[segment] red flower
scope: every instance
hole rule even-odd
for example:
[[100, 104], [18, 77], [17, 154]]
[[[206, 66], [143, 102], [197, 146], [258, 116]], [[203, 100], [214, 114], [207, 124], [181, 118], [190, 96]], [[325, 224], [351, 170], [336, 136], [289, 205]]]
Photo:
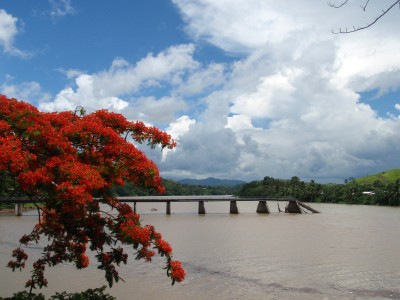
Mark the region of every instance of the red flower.
[[162, 255], [166, 255], [168, 257], [170, 256], [172, 252], [172, 248], [169, 243], [161, 239], [157, 241], [156, 242], [155, 244], [158, 249], [160, 254]]
[[182, 267], [181, 262], [177, 261], [170, 261], [169, 265], [170, 269], [170, 275], [173, 281], [181, 282], [184, 280], [185, 276], [186, 275], [184, 270]]
[[85, 254], [81, 254], [78, 259], [77, 266], [80, 270], [80, 268], [84, 268], [88, 267], [89, 263], [89, 258]]
[[148, 250], [148, 248], [144, 247], [146, 248], [142, 248], [139, 252], [139, 254], [140, 258], [144, 258], [146, 262], [150, 262], [152, 258], [155, 254], [155, 252], [153, 251]]

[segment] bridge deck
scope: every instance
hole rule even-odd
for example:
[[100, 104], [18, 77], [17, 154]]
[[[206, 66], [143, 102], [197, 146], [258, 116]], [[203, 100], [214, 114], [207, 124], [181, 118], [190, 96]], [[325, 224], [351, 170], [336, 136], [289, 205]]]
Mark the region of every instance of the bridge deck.
[[[238, 201], [296, 201], [296, 198], [288, 197], [283, 197], [279, 198], [275, 197], [238, 197], [231, 195], [203, 195], [199, 196], [193, 195], [187, 196], [131, 196], [117, 197], [118, 200], [122, 202], [196, 202], [200, 201], [211, 202]], [[0, 197], [0, 203], [21, 203], [42, 202], [39, 198], [39, 200], [30, 199], [26, 197]]]
[[135, 196], [117, 197], [119, 201], [124, 202], [196, 202], [200, 201], [211, 202], [238, 201], [295, 201], [295, 198], [285, 198], [263, 197], [238, 197], [230, 195], [202, 195], [200, 196]]
[[[116, 197], [121, 202], [130, 202], [134, 204], [134, 210], [136, 214], [136, 204], [143, 202], [162, 202], [166, 203], [166, 214], [171, 214], [171, 203], [175, 202], [198, 202], [199, 206], [199, 214], [205, 214], [205, 209], [204, 202], [230, 202], [230, 213], [235, 214], [239, 213], [238, 208], [236, 203], [240, 201], [250, 202], [251, 201], [259, 201], [256, 213], [270, 213], [267, 203], [267, 201], [285, 201], [289, 204], [285, 207], [285, 212], [302, 213], [302, 209], [300, 207], [304, 208], [314, 213], [319, 213], [317, 211], [299, 201], [295, 198], [287, 197], [278, 198], [274, 197], [238, 197], [231, 195], [204, 195], [200, 196], [136, 196]], [[22, 215], [22, 203], [37, 202], [44, 202], [40, 199], [34, 200], [26, 197], [0, 197], [0, 203], [16, 203], [16, 211], [17, 215]], [[96, 199], [100, 201], [102, 199]]]

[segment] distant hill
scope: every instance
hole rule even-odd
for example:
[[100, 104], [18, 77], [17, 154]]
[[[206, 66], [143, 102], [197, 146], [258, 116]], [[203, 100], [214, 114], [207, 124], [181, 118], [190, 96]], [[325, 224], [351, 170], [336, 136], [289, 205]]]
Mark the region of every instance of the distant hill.
[[247, 183], [245, 181], [237, 180], [219, 179], [211, 177], [204, 179], [184, 179], [177, 181], [181, 184], [193, 185], [210, 186], [227, 186], [231, 187]]
[[400, 179], [400, 169], [392, 169], [394, 170], [389, 170], [379, 173], [355, 179], [355, 182], [359, 184], [373, 184], [374, 182], [379, 180], [383, 183], [393, 183], [398, 179]]

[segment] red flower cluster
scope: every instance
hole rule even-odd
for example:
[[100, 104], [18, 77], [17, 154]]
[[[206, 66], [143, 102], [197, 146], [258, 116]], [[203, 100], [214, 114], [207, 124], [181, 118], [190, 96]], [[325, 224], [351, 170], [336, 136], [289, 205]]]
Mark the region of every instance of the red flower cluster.
[[170, 274], [174, 284], [175, 281], [179, 282], [183, 281], [185, 277], [185, 272], [180, 262], [178, 261], [170, 261], [169, 263], [170, 269]]
[[21, 271], [25, 266], [25, 262], [28, 258], [28, 256], [24, 251], [23, 249], [19, 248], [13, 250], [12, 257], [15, 257], [15, 261], [10, 261], [7, 266], [11, 268], [13, 271], [17, 268], [19, 268]]
[[[141, 151], [128, 141], [128, 137], [138, 143], [146, 142], [150, 147], [173, 148], [175, 143], [168, 134], [141, 122], [130, 122], [121, 115], [102, 110], [86, 115], [81, 110], [79, 115], [73, 112], [43, 113], [30, 104], [0, 95], [0, 171], [16, 180], [20, 188], [33, 201], [45, 202], [39, 208], [41, 212], [41, 219], [31, 232], [20, 239], [21, 246], [13, 252], [13, 259], [8, 266], [14, 270], [24, 268], [27, 256], [20, 247], [38, 241], [43, 235], [48, 238], [49, 244], [45, 247], [41, 258], [33, 263], [32, 277], [26, 284], [32, 288], [47, 286], [47, 281], [44, 276], [45, 266], [52, 266], [65, 262], [73, 262], [77, 268], [86, 268], [89, 263], [87, 248], [96, 252], [99, 268], [105, 271], [109, 286], [120, 279], [115, 267], [127, 262], [127, 255], [119, 244], [131, 244], [136, 251], [136, 258], [150, 261], [155, 252], [150, 249], [153, 245], [160, 255], [166, 257], [168, 274], [174, 282], [183, 280], [185, 274], [179, 262], [172, 260], [172, 248], [152, 226], [142, 226], [138, 215], [134, 214], [130, 206], [120, 202], [112, 196], [112, 187], [129, 181], [139, 186], [151, 187], [158, 192], [164, 191], [157, 166]], [[116, 215], [103, 211], [99, 201], [116, 211]]]
[[164, 240], [160, 239], [157, 239], [155, 245], [156, 243], [156, 247], [159, 249], [159, 253], [168, 257], [170, 256], [172, 252], [172, 248], [169, 243]]

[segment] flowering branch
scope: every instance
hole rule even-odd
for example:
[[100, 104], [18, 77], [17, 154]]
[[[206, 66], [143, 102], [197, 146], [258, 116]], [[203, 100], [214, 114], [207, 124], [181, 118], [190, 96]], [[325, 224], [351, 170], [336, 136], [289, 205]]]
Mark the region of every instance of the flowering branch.
[[[131, 207], [112, 196], [112, 188], [116, 185], [122, 185], [127, 181], [139, 186], [148, 187], [162, 194], [164, 190], [157, 166], [132, 144], [126, 141], [128, 133], [137, 143], [146, 142], [152, 148], [158, 146], [172, 148], [176, 145], [168, 134], [153, 127], [147, 127], [141, 122], [130, 122], [121, 115], [102, 110], [87, 115], [82, 107], [73, 112], [41, 113], [32, 105], [0, 95], [0, 171], [7, 172], [16, 178], [19, 188], [27, 195], [45, 200], [42, 206], [35, 205], [39, 213], [39, 221], [30, 234], [21, 237], [19, 246], [12, 254], [13, 259], [7, 265], [13, 270], [24, 268], [28, 257], [21, 247], [33, 242], [38, 243], [42, 237], [47, 237], [49, 243], [44, 247], [42, 256], [33, 263], [32, 275], [25, 285], [31, 289], [46, 287], [48, 283], [44, 275], [46, 266], [51, 267], [64, 262], [74, 263], [78, 269], [85, 268], [89, 265], [88, 248], [96, 253], [98, 268], [104, 271], [109, 287], [121, 279], [117, 270], [118, 265], [127, 263], [128, 255], [122, 246], [129, 245], [133, 247], [135, 258], [149, 261], [157, 253], [166, 259], [167, 274], [173, 283], [183, 281], [185, 274], [180, 262], [173, 260], [171, 247], [152, 226], [140, 224], [139, 215], [134, 214]], [[99, 202], [117, 211], [115, 216], [105, 212], [100, 206]]]

